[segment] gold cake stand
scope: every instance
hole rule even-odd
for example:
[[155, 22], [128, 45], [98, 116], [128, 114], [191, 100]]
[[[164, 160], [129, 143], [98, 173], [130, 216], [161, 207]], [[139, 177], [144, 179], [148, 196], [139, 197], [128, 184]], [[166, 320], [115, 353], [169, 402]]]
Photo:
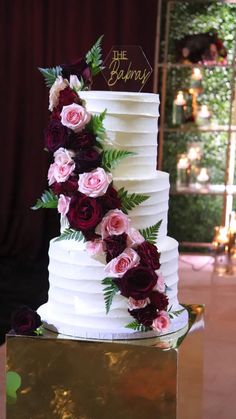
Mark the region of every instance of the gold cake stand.
[[42, 337], [28, 337], [7, 335], [7, 419], [147, 419], [193, 419], [201, 417], [202, 405], [202, 386], [204, 311], [203, 305], [184, 305], [189, 314], [189, 325], [182, 330], [162, 337], [115, 342], [74, 339], [48, 332]]

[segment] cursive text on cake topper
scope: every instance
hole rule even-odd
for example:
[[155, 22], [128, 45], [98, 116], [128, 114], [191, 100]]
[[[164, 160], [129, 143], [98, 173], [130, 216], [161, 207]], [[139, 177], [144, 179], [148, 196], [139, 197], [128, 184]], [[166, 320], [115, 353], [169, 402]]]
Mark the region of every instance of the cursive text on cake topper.
[[114, 46], [110, 51], [108, 55], [105, 60], [105, 68], [103, 71], [103, 75], [106, 80], [108, 86], [111, 90], [134, 91], [141, 91], [152, 73], [152, 69], [141, 47], [139, 46]]

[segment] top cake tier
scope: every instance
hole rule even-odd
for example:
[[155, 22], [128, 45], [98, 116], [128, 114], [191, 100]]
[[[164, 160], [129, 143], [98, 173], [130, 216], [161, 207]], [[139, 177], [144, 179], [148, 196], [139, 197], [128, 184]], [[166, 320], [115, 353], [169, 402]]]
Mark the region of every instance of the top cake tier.
[[106, 130], [106, 148], [115, 148], [130, 151], [137, 154], [121, 161], [117, 167], [112, 172], [115, 177], [132, 178], [149, 177], [154, 175], [156, 171], [157, 143], [159, 108], [159, 95], [151, 93], [115, 92], [109, 91], [82, 91], [78, 94], [86, 103], [87, 110], [93, 114], [98, 114], [102, 112], [106, 109], [107, 113], [104, 121], [104, 125]]

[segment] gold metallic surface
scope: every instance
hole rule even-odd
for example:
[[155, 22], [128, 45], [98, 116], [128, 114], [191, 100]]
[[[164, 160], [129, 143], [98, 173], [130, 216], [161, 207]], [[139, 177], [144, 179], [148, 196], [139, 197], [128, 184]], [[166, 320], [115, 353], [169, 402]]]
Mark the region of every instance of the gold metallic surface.
[[[189, 330], [183, 330], [177, 333], [160, 338], [121, 342], [84, 341], [58, 337], [52, 334], [48, 334], [44, 337], [37, 337], [7, 336], [7, 369], [18, 373], [21, 378], [21, 386], [17, 391], [17, 398], [13, 400], [8, 399], [7, 408], [7, 419], [143, 419], [173, 419], [177, 417], [181, 419], [188, 419], [184, 412], [187, 408], [187, 400], [191, 402], [191, 397], [199, 397], [199, 410], [201, 405], [202, 338], [203, 334], [203, 307], [199, 305], [186, 306], [190, 315]], [[197, 394], [191, 394], [191, 380], [196, 380], [193, 374], [197, 372], [199, 386]], [[187, 371], [184, 364], [188, 365]]]

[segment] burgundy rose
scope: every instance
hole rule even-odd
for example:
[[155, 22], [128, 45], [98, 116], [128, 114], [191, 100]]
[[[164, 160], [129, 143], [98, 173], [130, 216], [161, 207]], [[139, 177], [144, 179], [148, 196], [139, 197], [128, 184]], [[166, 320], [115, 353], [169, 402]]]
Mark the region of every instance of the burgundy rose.
[[74, 151], [78, 150], [90, 148], [96, 144], [96, 139], [94, 135], [84, 130], [78, 133], [76, 133], [71, 130], [72, 135], [68, 138], [68, 142], [66, 144], [66, 148], [76, 150]]
[[85, 172], [89, 172], [98, 167], [101, 165], [101, 156], [99, 152], [93, 148], [88, 148], [90, 149], [81, 150], [75, 155], [74, 160], [76, 164], [75, 171], [76, 174], [84, 173]]
[[27, 306], [21, 306], [12, 313], [11, 320], [11, 325], [16, 334], [23, 335], [35, 335], [34, 331], [43, 324], [39, 315], [39, 314]]
[[70, 177], [67, 181], [63, 182], [55, 182], [49, 187], [52, 189], [53, 193], [59, 196], [61, 194], [68, 196], [72, 196], [74, 194], [78, 191], [78, 181], [77, 177]]
[[58, 148], [63, 147], [64, 147], [67, 141], [70, 134], [70, 130], [66, 127], [62, 125], [60, 121], [56, 120], [51, 120], [48, 126], [45, 131], [45, 147], [51, 152], [55, 152]]
[[51, 115], [50, 119], [56, 121], [61, 121], [60, 111], [54, 109], [51, 114]]
[[142, 300], [150, 296], [151, 293], [157, 282], [158, 277], [154, 271], [148, 268], [140, 265], [127, 271], [122, 278], [114, 279], [122, 295], [128, 298], [131, 297], [137, 300], [141, 299]]
[[81, 100], [75, 92], [75, 91], [68, 86], [66, 88], [60, 91], [59, 96], [59, 101], [56, 109], [57, 111], [61, 111], [63, 107], [69, 105], [73, 103], [82, 104]]
[[109, 210], [118, 208], [119, 210], [121, 207], [121, 200], [118, 195], [117, 191], [110, 185], [109, 186], [106, 193], [100, 199], [100, 201], [103, 207], [105, 212], [108, 212]]
[[78, 194], [72, 197], [70, 204], [69, 210], [67, 214], [68, 219], [71, 227], [77, 230], [86, 231], [84, 232], [94, 229], [100, 222], [103, 216], [102, 206], [95, 198], [91, 198], [86, 196], [82, 194]]
[[160, 268], [160, 255], [157, 250], [156, 246], [146, 241], [145, 241], [139, 245], [136, 250], [140, 257], [140, 264], [144, 266], [150, 267], [151, 269], [156, 270]]
[[80, 81], [81, 77], [82, 77], [86, 87], [90, 87], [92, 83], [92, 73], [90, 68], [86, 62], [85, 59], [78, 59], [77, 61], [71, 64], [61, 64], [63, 78], [65, 78], [69, 80], [71, 74], [72, 75], [76, 75]]
[[128, 234], [124, 233], [120, 235], [115, 235], [108, 237], [104, 239], [106, 250], [106, 262], [108, 263], [112, 259], [118, 256], [124, 251], [127, 246], [127, 235]]
[[168, 306], [168, 301], [169, 303], [168, 297], [163, 293], [161, 293], [157, 291], [153, 291], [149, 297], [151, 302], [159, 311], [164, 310], [166, 310]]
[[130, 310], [128, 310], [131, 315], [138, 321], [138, 323], [145, 325], [146, 327], [150, 327], [151, 326], [153, 321], [157, 316], [157, 311], [156, 307], [152, 304], [148, 304], [146, 307], [138, 309]]

